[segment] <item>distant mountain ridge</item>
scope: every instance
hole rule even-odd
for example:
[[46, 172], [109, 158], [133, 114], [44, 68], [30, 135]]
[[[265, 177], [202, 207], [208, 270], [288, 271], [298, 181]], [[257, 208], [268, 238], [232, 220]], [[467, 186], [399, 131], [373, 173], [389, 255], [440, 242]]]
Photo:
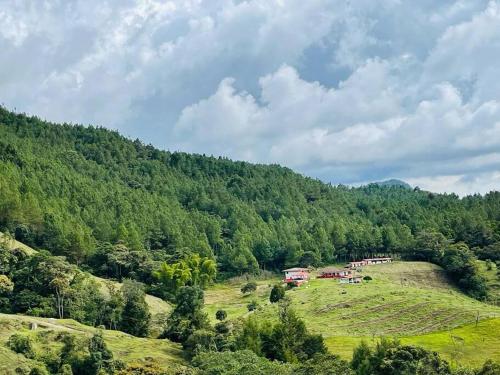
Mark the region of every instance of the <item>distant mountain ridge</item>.
[[379, 186], [384, 186], [389, 187], [396, 186], [405, 188], [409, 189], [413, 189], [413, 187], [411, 185], [404, 181], [399, 179], [387, 179], [389, 180], [378, 181], [373, 183]]

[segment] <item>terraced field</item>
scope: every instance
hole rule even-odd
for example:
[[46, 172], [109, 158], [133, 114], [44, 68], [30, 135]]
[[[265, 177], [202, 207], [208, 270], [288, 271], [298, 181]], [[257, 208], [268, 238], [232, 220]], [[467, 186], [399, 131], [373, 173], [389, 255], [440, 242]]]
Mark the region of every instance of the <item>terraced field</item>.
[[[291, 290], [286, 293], [292, 300], [296, 310], [304, 319], [309, 329], [314, 332], [323, 334], [331, 348], [339, 348], [333, 342], [340, 341], [343, 349], [339, 354], [350, 355], [354, 346], [363, 338], [372, 338], [382, 336], [407, 337], [419, 337], [428, 333], [446, 331], [465, 325], [475, 323], [477, 318], [481, 322], [500, 316], [500, 308], [477, 301], [464, 295], [450, 284], [440, 267], [424, 262], [395, 262], [395, 263], [365, 267], [361, 274], [371, 276], [374, 280], [358, 285], [346, 285], [332, 279], [313, 279], [306, 285]], [[255, 313], [273, 319], [276, 315], [276, 307], [268, 302], [268, 298], [272, 284], [280, 279], [258, 281], [259, 288], [253, 295], [243, 296], [239, 290], [242, 284], [218, 285], [206, 293], [207, 311], [212, 318], [216, 310], [221, 308], [226, 310], [230, 319], [235, 319], [248, 314], [246, 306], [252, 299], [258, 301], [262, 307]], [[500, 347], [500, 334], [496, 332], [489, 332], [496, 344]]]

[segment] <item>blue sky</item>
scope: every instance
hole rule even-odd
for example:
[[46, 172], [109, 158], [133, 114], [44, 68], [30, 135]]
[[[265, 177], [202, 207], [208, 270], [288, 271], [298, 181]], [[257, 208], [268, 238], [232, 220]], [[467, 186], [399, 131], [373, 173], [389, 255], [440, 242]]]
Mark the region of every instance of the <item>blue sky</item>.
[[8, 108], [37, 115], [48, 120], [106, 126], [164, 149], [203, 153], [260, 163], [279, 163], [327, 182], [353, 184], [396, 177], [429, 190], [465, 194], [500, 189], [500, 1], [462, 0], [354, 0], [257, 0], [251, 1], [207, 0], [161, 1], [157, 0], [77, 1], [60, 0], [14, 1], [0, 0], [0, 101]]

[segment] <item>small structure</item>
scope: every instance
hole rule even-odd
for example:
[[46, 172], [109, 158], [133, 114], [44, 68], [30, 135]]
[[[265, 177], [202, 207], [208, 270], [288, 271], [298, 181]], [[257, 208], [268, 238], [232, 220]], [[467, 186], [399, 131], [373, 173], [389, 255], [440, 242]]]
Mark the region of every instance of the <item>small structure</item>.
[[309, 269], [296, 267], [297, 268], [292, 268], [283, 270], [284, 274], [284, 279], [283, 281], [288, 284], [292, 283], [293, 284], [297, 285], [297, 286], [303, 283], [308, 281], [310, 277], [309, 273]]
[[347, 268], [355, 269], [356, 268], [362, 267], [366, 264], [365, 263], [364, 261], [352, 261], [354, 262], [349, 262], [346, 267]]
[[392, 262], [392, 258], [388, 257], [381, 257], [377, 258], [366, 258], [360, 261], [354, 261], [350, 262], [346, 265], [346, 269], [347, 268], [353, 269], [369, 265], [381, 264], [386, 263], [390, 263]]
[[343, 284], [358, 284], [362, 282], [362, 278], [361, 276], [353, 275], [347, 275], [349, 276], [344, 276], [340, 278], [340, 283]]
[[381, 264], [386, 263], [390, 263], [392, 262], [392, 258], [388, 257], [383, 257], [379, 258], [369, 258], [362, 260], [367, 263], [366, 264], [366, 265]]
[[339, 269], [331, 267], [327, 267], [320, 270], [319, 269], [319, 273], [318, 278], [336, 278], [338, 279], [347, 276], [352, 275], [352, 271], [344, 268], [345, 269]]

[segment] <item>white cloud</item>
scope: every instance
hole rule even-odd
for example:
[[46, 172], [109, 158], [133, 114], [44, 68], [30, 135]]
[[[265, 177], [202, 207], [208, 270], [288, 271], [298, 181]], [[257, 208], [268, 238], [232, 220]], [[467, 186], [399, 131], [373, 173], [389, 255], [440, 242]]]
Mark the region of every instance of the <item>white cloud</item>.
[[288, 0], [209, 0], [115, 0], [104, 2], [93, 0], [48, 0], [37, 2], [21, 0], [1, 3], [0, 18], [0, 103], [53, 120], [91, 123], [117, 128], [128, 135], [152, 141], [158, 146], [262, 162], [279, 162], [324, 180], [344, 183], [400, 177], [437, 187], [435, 180], [464, 192], [481, 186], [466, 181], [480, 181], [484, 190], [497, 183], [500, 148], [500, 64], [500, 2], [484, 0], [398, 1]]

